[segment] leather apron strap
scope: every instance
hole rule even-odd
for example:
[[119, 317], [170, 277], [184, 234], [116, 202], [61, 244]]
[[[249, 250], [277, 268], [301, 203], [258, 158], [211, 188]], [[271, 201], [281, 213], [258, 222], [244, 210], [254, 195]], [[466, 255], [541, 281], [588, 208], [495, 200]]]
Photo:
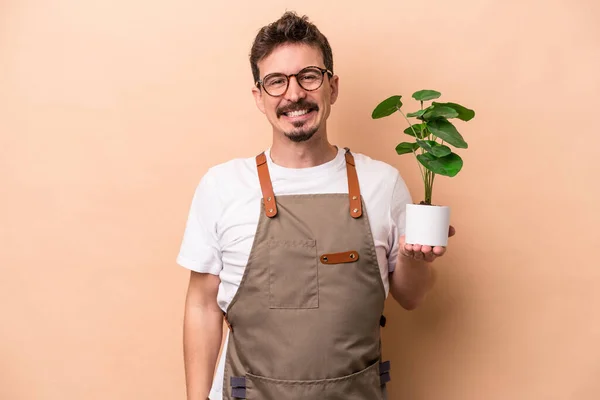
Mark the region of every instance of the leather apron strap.
[[349, 148], [345, 147], [346, 153], [345, 153], [348, 181], [348, 187], [350, 206], [350, 215], [354, 218], [359, 218], [362, 214], [362, 206], [360, 190], [359, 183], [356, 170], [354, 158]]
[[[269, 171], [266, 156], [263, 152], [256, 156], [256, 163], [259, 181], [260, 182], [266, 216], [271, 218], [277, 215], [277, 206]], [[345, 148], [346, 152], [345, 154], [348, 183], [349, 204], [350, 214], [353, 218], [359, 218], [362, 214], [362, 206], [360, 188], [354, 158], [349, 148]]]
[[267, 163], [266, 154], [265, 156], [264, 152], [256, 156], [256, 162], [258, 174], [259, 179], [263, 196], [265, 211], [266, 215], [270, 218], [274, 217], [277, 213], [277, 207], [275, 197], [273, 191], [272, 184]]

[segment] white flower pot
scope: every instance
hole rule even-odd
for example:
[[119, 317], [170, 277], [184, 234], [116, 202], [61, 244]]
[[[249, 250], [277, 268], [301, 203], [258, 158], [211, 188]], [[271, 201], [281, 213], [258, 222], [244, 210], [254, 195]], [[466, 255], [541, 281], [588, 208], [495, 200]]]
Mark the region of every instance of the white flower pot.
[[448, 237], [450, 222], [450, 208], [446, 206], [425, 205], [415, 204], [406, 204], [406, 221], [405, 242], [408, 244], [417, 244], [435, 246], [446, 246], [448, 241]]

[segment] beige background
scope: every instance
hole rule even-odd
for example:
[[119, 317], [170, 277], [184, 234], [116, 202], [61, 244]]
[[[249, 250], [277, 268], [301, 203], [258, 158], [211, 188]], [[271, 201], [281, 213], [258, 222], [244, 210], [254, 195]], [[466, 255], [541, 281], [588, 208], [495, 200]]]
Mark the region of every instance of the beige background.
[[393, 364], [392, 399], [497, 400], [592, 400], [600, 397], [600, 294], [598, 185], [598, 95], [600, 91], [600, 4], [596, 0], [480, 1], [353, 1], [251, 2], [157, 1], [1, 0], [0, 9], [0, 400], [184, 399], [181, 328], [187, 272], [174, 264], [195, 184], [210, 165], [232, 158], [253, 156], [270, 143], [269, 125], [253, 104], [248, 52], [257, 28], [279, 17], [286, 8], [308, 14], [330, 39], [342, 90], [329, 124], [331, 141], [398, 166], [417, 201], [421, 198], [421, 184], [414, 159], [393, 152], [405, 126], [400, 117], [371, 121], [371, 108], [391, 94], [409, 96], [421, 88], [439, 89], [447, 99], [476, 109], [476, 119], [459, 127], [471, 147], [461, 152], [466, 166], [456, 178], [437, 178], [433, 201], [451, 205], [457, 233], [445, 258], [437, 262], [441, 280], [423, 308], [407, 313], [390, 301], [383, 344]]

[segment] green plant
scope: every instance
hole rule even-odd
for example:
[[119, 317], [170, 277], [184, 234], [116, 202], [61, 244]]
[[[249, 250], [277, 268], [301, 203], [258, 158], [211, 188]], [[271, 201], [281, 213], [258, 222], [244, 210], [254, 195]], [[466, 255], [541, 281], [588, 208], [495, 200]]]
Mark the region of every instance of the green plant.
[[[456, 128], [449, 120], [455, 118], [465, 121], [471, 120], [475, 115], [474, 111], [455, 103], [448, 103], [434, 102], [424, 109], [424, 102], [438, 99], [442, 93], [432, 90], [421, 90], [414, 93], [411, 97], [420, 102], [420, 110], [405, 115], [401, 108], [403, 104], [399, 95], [392, 96], [381, 102], [372, 112], [372, 118], [377, 119], [389, 116], [398, 111], [410, 125], [403, 133], [415, 138], [415, 142], [402, 142], [396, 146], [396, 152], [400, 155], [410, 153], [414, 154], [419, 163], [419, 167], [425, 188], [425, 197], [421, 204], [431, 205], [433, 185], [436, 174], [453, 177], [462, 169], [463, 159], [445, 144], [462, 149], [467, 149], [468, 145]], [[412, 124], [408, 118], [415, 118], [421, 122], [417, 124]]]

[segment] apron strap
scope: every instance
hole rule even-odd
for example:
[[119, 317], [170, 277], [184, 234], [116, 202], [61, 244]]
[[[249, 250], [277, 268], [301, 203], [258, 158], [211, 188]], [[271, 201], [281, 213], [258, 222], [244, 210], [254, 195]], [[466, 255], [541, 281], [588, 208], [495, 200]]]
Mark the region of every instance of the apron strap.
[[[267, 163], [266, 156], [264, 152], [256, 156], [256, 162], [259, 179], [263, 196], [265, 210], [266, 216], [272, 218], [277, 214], [277, 206]], [[354, 218], [358, 218], [362, 216], [362, 206], [359, 182], [356, 170], [354, 158], [349, 148], [345, 148], [346, 150], [345, 156], [346, 162], [348, 181], [348, 187], [350, 211], [350, 215]]]
[[277, 207], [273, 190], [266, 157], [264, 152], [256, 156], [256, 162], [258, 174], [259, 179], [263, 196], [265, 211], [266, 215], [270, 218], [274, 217], [277, 213]]
[[350, 205], [350, 215], [354, 218], [359, 218], [362, 214], [362, 206], [360, 190], [359, 183], [356, 170], [354, 158], [349, 148], [345, 147], [346, 153], [345, 153], [348, 181], [348, 189]]

